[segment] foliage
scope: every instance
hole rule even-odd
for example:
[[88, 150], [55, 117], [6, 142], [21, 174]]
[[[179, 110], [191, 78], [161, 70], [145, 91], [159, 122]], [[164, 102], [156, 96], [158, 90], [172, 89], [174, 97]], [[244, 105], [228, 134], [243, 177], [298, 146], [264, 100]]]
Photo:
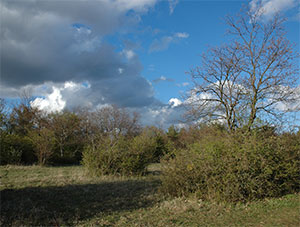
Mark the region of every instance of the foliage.
[[4, 131], [7, 125], [8, 116], [7, 115], [7, 105], [4, 99], [2, 98], [0, 98], [0, 132]]
[[14, 134], [9, 134], [5, 132], [1, 132], [0, 137], [0, 141], [1, 145], [0, 147], [1, 151], [0, 156], [0, 163], [1, 165], [10, 164], [31, 164], [36, 161], [36, 159], [33, 150], [33, 145], [30, 140], [26, 137], [24, 137]]
[[275, 136], [266, 137], [261, 133], [252, 133], [252, 135], [237, 133], [233, 136], [219, 131], [219, 135], [209, 135], [205, 136], [198, 142], [191, 145], [186, 149], [178, 151], [174, 159], [164, 161], [164, 174], [162, 187], [162, 191], [174, 196], [180, 196], [195, 193], [199, 198], [203, 199], [221, 201], [246, 201], [265, 198], [266, 197], [275, 197], [294, 192], [299, 191], [299, 148], [300, 140], [296, 140], [292, 143], [287, 143], [285, 137]]
[[52, 157], [50, 158], [50, 162], [54, 164], [66, 164], [79, 163], [81, 159], [84, 143], [85, 141], [83, 137], [83, 132], [81, 128], [81, 123], [82, 119], [77, 114], [67, 111], [60, 113], [53, 113], [49, 116], [51, 124], [51, 129], [54, 133], [55, 140], [55, 144]]
[[1, 159], [0, 163], [3, 164], [20, 164], [21, 162], [22, 151], [17, 150], [13, 147], [12, 146], [10, 147], [7, 148], [9, 149], [1, 150], [1, 154], [0, 159]]
[[116, 174], [127, 175], [140, 175], [146, 172], [146, 167], [149, 163], [158, 162], [161, 156], [165, 153], [166, 149], [163, 139], [159, 132], [156, 128], [147, 128], [139, 135], [130, 139], [121, 136], [117, 141], [110, 137], [107, 137], [98, 142], [97, 147], [90, 146], [86, 147], [83, 153], [83, 159], [82, 163], [86, 166], [89, 172], [94, 175]]
[[41, 113], [37, 108], [34, 108], [29, 105], [27, 105], [23, 103], [22, 102], [19, 106], [15, 106], [12, 111], [9, 118], [9, 132], [14, 133], [22, 136], [26, 136], [28, 133], [28, 131], [33, 130], [38, 122], [40, 121]]
[[29, 136], [34, 146], [35, 153], [37, 157], [39, 166], [40, 165], [45, 165], [48, 161], [51, 156], [52, 156], [55, 143], [55, 139], [53, 131], [52, 131], [47, 128], [40, 128], [42, 129], [31, 131], [29, 132]]

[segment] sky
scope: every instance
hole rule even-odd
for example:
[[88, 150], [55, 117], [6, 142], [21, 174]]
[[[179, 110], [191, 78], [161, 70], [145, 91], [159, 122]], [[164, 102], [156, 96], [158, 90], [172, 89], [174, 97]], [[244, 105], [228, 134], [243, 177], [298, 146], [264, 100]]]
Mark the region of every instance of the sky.
[[[23, 90], [30, 92], [36, 99], [31, 104], [49, 112], [74, 108], [78, 106], [95, 108], [113, 104], [140, 113], [144, 124], [153, 124], [166, 127], [171, 124], [180, 125], [185, 110], [182, 106], [186, 92], [192, 88], [193, 84], [187, 72], [201, 63], [200, 54], [206, 51], [209, 46], [217, 46], [227, 42], [226, 25], [223, 19], [226, 15], [235, 15], [243, 5], [253, 8], [260, 0], [244, 1], [163, 0], [52, 0], [3, 0], [0, 2], [1, 24], [0, 44], [1, 64], [0, 97], [11, 100], [17, 99]], [[286, 27], [288, 39], [296, 44], [295, 49], [299, 49], [299, 3], [295, 0], [262, 0], [266, 17], [272, 17], [278, 10], [287, 17]]]

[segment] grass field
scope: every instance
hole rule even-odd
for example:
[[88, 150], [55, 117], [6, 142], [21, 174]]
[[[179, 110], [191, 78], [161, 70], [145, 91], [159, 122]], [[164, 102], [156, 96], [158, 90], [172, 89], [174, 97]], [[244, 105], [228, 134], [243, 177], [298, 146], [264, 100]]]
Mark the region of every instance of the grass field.
[[[156, 174], [152, 174], [142, 177], [117, 177], [107, 176], [99, 178], [87, 177], [84, 168], [80, 166], [62, 167], [16, 166], [0, 166], [1, 186], [1, 209], [0, 226], [75, 226], [169, 226], [300, 226], [300, 206], [299, 195], [287, 195], [281, 198], [270, 199], [244, 204], [217, 204], [200, 201], [195, 198], [180, 198], [170, 199], [159, 193], [160, 177]], [[154, 173], [158, 173], [156, 166], [149, 169]]]

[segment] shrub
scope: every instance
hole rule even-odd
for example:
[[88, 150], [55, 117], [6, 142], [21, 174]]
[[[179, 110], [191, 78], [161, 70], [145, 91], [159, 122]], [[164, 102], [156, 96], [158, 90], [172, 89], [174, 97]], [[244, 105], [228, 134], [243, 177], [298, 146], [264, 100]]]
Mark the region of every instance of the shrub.
[[46, 128], [42, 128], [38, 130], [33, 130], [28, 133], [31, 141], [34, 146], [35, 154], [38, 160], [39, 165], [46, 165], [53, 153], [55, 142], [54, 132]]
[[1, 164], [20, 164], [21, 162], [22, 151], [18, 150], [15, 149], [15, 148], [11, 146], [7, 148], [6, 149], [1, 151]]
[[36, 161], [36, 159], [34, 155], [33, 146], [31, 142], [27, 137], [21, 136], [14, 134], [10, 134], [3, 132], [1, 132], [0, 141], [1, 147], [0, 145], [1, 150], [0, 155], [0, 163], [1, 165], [10, 164], [31, 164]]
[[107, 139], [104, 139], [95, 146], [90, 145], [86, 147], [85, 148], [83, 152], [83, 157], [82, 162], [83, 164], [91, 175], [95, 175], [114, 174], [120, 171], [118, 167], [120, 166], [118, 157], [120, 152], [121, 147], [121, 143], [117, 144], [118, 143], [111, 144], [111, 142], [109, 138], [105, 138]]
[[108, 137], [104, 139], [95, 147], [89, 146], [84, 149], [82, 164], [86, 167], [90, 174], [95, 175], [115, 174], [126, 175], [140, 175], [144, 173], [147, 165], [155, 160], [157, 146], [155, 138], [149, 138], [142, 134], [132, 139], [125, 139], [124, 137], [120, 137], [117, 141], [113, 141]]
[[163, 131], [155, 127], [146, 127], [139, 136], [135, 137], [134, 141], [136, 141], [137, 145], [136, 143], [137, 148], [143, 150], [143, 153], [151, 154], [151, 162], [160, 162], [160, 159], [171, 150], [170, 144], [172, 144], [172, 143], [164, 133]]
[[79, 142], [72, 144], [68, 144], [63, 146], [63, 155], [61, 155], [61, 151], [59, 147], [58, 148], [56, 143], [55, 145], [53, 154], [49, 159], [49, 163], [51, 163], [53, 165], [65, 165], [80, 164], [80, 162], [82, 159], [82, 154], [84, 146], [84, 144], [83, 143], [79, 141]]
[[231, 136], [222, 133], [217, 135], [203, 137], [199, 142], [188, 147], [188, 149], [178, 151], [174, 159], [164, 161], [163, 167], [162, 191], [174, 196], [182, 196], [190, 193], [194, 193], [202, 199], [221, 201], [246, 201], [270, 197], [280, 196], [284, 194], [299, 191], [299, 150], [297, 145], [286, 143], [284, 138], [277, 136], [273, 136], [265, 137], [259, 133], [246, 136], [247, 135], [238, 134]]

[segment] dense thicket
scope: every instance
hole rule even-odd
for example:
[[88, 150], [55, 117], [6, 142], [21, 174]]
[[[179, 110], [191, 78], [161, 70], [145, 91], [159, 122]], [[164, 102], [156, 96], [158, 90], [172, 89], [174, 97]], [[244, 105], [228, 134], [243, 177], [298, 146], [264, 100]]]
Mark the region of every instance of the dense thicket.
[[167, 152], [166, 142], [162, 136], [163, 132], [153, 127], [149, 128], [145, 128], [138, 136], [127, 138], [123, 136], [116, 140], [110, 137], [105, 137], [101, 140], [100, 140], [96, 146], [87, 146], [83, 154], [83, 163], [91, 174], [96, 175], [110, 174], [133, 175], [140, 175], [146, 172], [146, 168], [150, 163], [159, 162], [160, 158]]
[[287, 193], [299, 192], [300, 142], [300, 133], [294, 133], [276, 134], [272, 128], [268, 127], [250, 132], [238, 132], [231, 134], [219, 128], [209, 127], [205, 127], [197, 132], [199, 136], [197, 141], [186, 146], [185, 148], [177, 150], [174, 158], [163, 161], [163, 166], [162, 191], [173, 196], [181, 196], [195, 193], [200, 199], [223, 201], [247, 201], [269, 197], [280, 196]]

